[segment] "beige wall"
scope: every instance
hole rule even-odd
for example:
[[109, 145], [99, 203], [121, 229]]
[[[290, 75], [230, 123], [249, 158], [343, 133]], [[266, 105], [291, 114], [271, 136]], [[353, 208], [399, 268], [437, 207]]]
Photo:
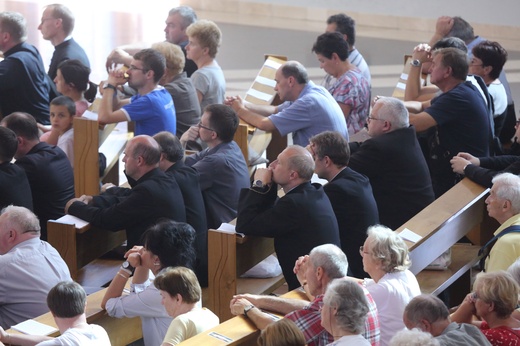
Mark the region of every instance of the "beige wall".
[[[491, 2], [487, 0], [445, 0], [423, 1], [401, 0], [253, 0], [181, 0], [181, 3], [191, 6], [198, 11], [205, 11], [226, 13], [231, 21], [241, 21], [240, 16], [254, 16], [259, 21], [263, 18], [270, 27], [284, 21], [283, 26], [290, 25], [292, 20], [296, 26], [301, 19], [308, 22], [302, 30], [322, 31], [324, 21], [329, 15], [341, 12], [346, 12], [356, 20], [359, 35], [372, 36], [372, 31], [377, 30], [377, 36], [381, 35], [381, 29], [388, 30], [387, 34], [389, 38], [423, 40], [429, 38], [433, 32], [436, 18], [441, 15], [460, 15], [472, 24], [476, 33], [491, 39], [500, 41], [508, 49], [520, 49], [520, 22], [517, 17], [520, 12], [520, 0], [502, 0]], [[259, 25], [257, 21], [252, 25]]]

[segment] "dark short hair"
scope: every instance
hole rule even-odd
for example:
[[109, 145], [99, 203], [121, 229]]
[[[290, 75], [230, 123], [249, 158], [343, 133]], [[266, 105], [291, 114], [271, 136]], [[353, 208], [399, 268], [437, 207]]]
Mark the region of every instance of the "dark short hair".
[[18, 146], [18, 142], [16, 134], [13, 131], [6, 127], [0, 126], [0, 163], [6, 162], [10, 162], [13, 158], [17, 150]]
[[309, 81], [308, 73], [304, 66], [300, 63], [296, 61], [288, 61], [282, 65], [281, 70], [282, 75], [286, 78], [292, 77], [296, 80], [298, 84], [307, 84]]
[[464, 41], [467, 44], [471, 42], [475, 37], [473, 27], [466, 21], [459, 16], [456, 16], [452, 18], [453, 20], [453, 25], [451, 31], [445, 36], [452, 37], [457, 37]]
[[64, 32], [67, 36], [71, 35], [74, 28], [75, 23], [75, 19], [74, 15], [70, 9], [65, 6], [61, 4], [54, 4], [46, 6], [52, 10], [52, 17], [56, 19], [62, 19], [62, 27]]
[[147, 166], [152, 166], [158, 164], [160, 160], [161, 151], [159, 145], [155, 146], [148, 142], [142, 142], [134, 142], [133, 150], [131, 154], [134, 159], [140, 156], [142, 157], [144, 161]]
[[328, 59], [331, 59], [333, 52], [337, 54], [341, 61], [346, 61], [349, 55], [349, 50], [350, 48], [348, 42], [345, 41], [342, 36], [339, 32], [323, 33], [318, 37], [312, 48], [313, 52], [321, 55]]
[[53, 106], [65, 106], [70, 116], [74, 117], [76, 113], [76, 107], [75, 103], [70, 97], [62, 95], [55, 98], [51, 101], [50, 105]]
[[459, 49], [467, 53], [467, 47], [463, 40], [459, 38], [455, 37], [445, 37], [436, 42], [431, 48], [432, 51], [437, 49], [444, 48], [450, 48], [450, 47]]
[[194, 247], [194, 242], [196, 234], [192, 226], [186, 223], [173, 221], [168, 219], [160, 219], [157, 223], [146, 230], [142, 237], [142, 243], [147, 250], [158, 256], [163, 268], [174, 266], [183, 266], [192, 269], [196, 259], [196, 255]]
[[433, 55], [441, 54], [442, 56], [441, 61], [444, 67], [451, 67], [452, 71], [452, 76], [459, 80], [465, 81], [468, 74], [469, 66], [467, 55], [459, 49], [455, 48], [441, 48], [433, 52]]
[[227, 143], [232, 141], [239, 124], [239, 120], [237, 115], [235, 111], [230, 107], [225, 105], [219, 104], [212, 104], [205, 107], [204, 112], [210, 113], [209, 120], [209, 127], [213, 129], [217, 134], [218, 138], [224, 142]]
[[69, 59], [71, 60], [66, 60], [60, 63], [58, 67], [66, 83], [70, 85], [80, 91], [86, 91], [89, 86], [89, 76], [91, 72], [91, 69], [83, 64], [82, 62], [76, 59]]
[[134, 54], [134, 59], [143, 62], [143, 69], [145, 72], [151, 70], [154, 72], [154, 82], [158, 83], [163, 76], [165, 71], [166, 65], [165, 57], [161, 53], [156, 50], [152, 49], [144, 49]]
[[47, 304], [50, 310], [56, 317], [63, 318], [70, 318], [78, 316], [85, 312], [86, 300], [86, 294], [81, 285], [73, 281], [63, 281], [55, 285], [49, 292], [47, 296]]
[[161, 148], [161, 152], [165, 155], [167, 160], [171, 162], [176, 162], [181, 161], [184, 157], [184, 149], [180, 141], [176, 136], [171, 133], [167, 131], [162, 131], [152, 136], [158, 143]]
[[327, 20], [327, 24], [336, 24], [336, 30], [342, 34], [347, 36], [347, 41], [351, 47], [355, 45], [355, 20], [347, 15], [342, 13], [334, 15], [330, 16]]
[[491, 41], [486, 40], [481, 42], [473, 48], [472, 52], [474, 57], [482, 60], [483, 66], [491, 66], [492, 70], [489, 75], [492, 79], [497, 79], [502, 71], [503, 67], [507, 60], [508, 54], [506, 50], [497, 42]]
[[195, 273], [189, 268], [180, 266], [176, 267], [172, 267], [164, 269], [154, 280], [154, 284], [157, 289], [167, 292], [171, 297], [175, 297], [178, 294], [180, 294], [184, 302], [190, 304], [197, 303], [201, 298], [201, 288]]
[[34, 117], [27, 113], [23, 112], [14, 112], [7, 116], [1, 120], [1, 124], [6, 127], [13, 131], [18, 137], [22, 137], [28, 140], [34, 140], [39, 138], [39, 132], [38, 128], [37, 123]]
[[310, 138], [310, 143], [316, 144], [315, 153], [319, 159], [323, 159], [326, 155], [336, 166], [347, 166], [350, 158], [350, 149], [347, 141], [339, 132], [333, 131], [326, 131], [321, 133]]

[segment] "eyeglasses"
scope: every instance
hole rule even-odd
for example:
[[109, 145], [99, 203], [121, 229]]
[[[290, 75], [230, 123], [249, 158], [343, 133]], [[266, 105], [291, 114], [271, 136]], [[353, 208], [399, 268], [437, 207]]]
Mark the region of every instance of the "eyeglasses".
[[138, 70], [144, 72], [142, 73], [147, 72], [147, 70], [143, 68], [139, 68], [133, 65], [131, 65], [128, 69], [128, 71], [133, 70]]
[[209, 131], [212, 131], [217, 132], [214, 129], [204, 126], [200, 121], [197, 126], [200, 128], [201, 128], [205, 129]]
[[361, 256], [366, 255], [364, 254], [370, 255], [371, 253], [364, 251], [364, 246], [360, 246], [359, 251], [359, 252]]
[[369, 122], [373, 120], [376, 120], [385, 121], [385, 119], [375, 118], [370, 115], [367, 117], [367, 121]]

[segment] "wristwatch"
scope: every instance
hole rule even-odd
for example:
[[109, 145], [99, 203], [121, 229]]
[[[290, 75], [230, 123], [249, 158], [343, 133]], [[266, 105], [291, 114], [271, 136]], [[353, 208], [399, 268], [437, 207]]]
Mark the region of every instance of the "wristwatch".
[[418, 67], [422, 66], [421, 65], [421, 64], [420, 60], [416, 59], [415, 59], [410, 62], [411, 66]]
[[108, 84], [104, 84], [103, 86], [103, 89], [111, 89], [115, 91], [117, 91], [117, 90], [116, 86], [106, 83]]
[[254, 308], [256, 307], [252, 304], [244, 308], [244, 314], [247, 318], [247, 313]]
[[266, 185], [261, 181], [263, 180], [258, 179], [253, 182], [252, 187], [255, 187], [263, 189]]
[[123, 270], [127, 272], [131, 275], [133, 272], [135, 268], [131, 266], [131, 264], [127, 261], [126, 261], [122, 263], [121, 268]]

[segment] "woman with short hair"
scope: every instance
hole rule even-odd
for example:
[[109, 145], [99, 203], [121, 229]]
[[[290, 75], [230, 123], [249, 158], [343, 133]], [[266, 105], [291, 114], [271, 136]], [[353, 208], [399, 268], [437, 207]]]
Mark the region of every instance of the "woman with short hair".
[[408, 255], [408, 247], [400, 236], [385, 226], [376, 225], [368, 228], [368, 236], [364, 244], [360, 249], [360, 253], [363, 258], [363, 269], [370, 275], [371, 279], [365, 279], [363, 283], [377, 305], [379, 316], [382, 346], [388, 345], [390, 340], [396, 332], [405, 327], [402, 317], [406, 306], [410, 300], [421, 293], [416, 277], [408, 269], [411, 264]]
[[[492, 345], [520, 345], [520, 321], [511, 316], [518, 304], [519, 286], [513, 277], [508, 273], [504, 271], [499, 271], [488, 273], [479, 273], [477, 276], [473, 286], [473, 292], [467, 295], [463, 302], [451, 317], [452, 321], [460, 323], [471, 323], [480, 328], [483, 333]], [[483, 319], [481, 321], [476, 321], [472, 318], [475, 315]]]
[[191, 25], [185, 30], [190, 42], [186, 47], [187, 58], [193, 60], [196, 64], [198, 68], [190, 77], [197, 91], [197, 94], [202, 111], [207, 105], [224, 103], [226, 84], [223, 72], [215, 59], [221, 42], [222, 33], [218, 27], [214, 22], [207, 20], [199, 20]]
[[155, 287], [159, 290], [162, 297], [162, 303], [167, 312], [173, 319], [163, 340], [162, 346], [176, 345], [204, 331], [219, 325], [219, 319], [214, 313], [207, 309], [197, 307], [197, 303], [201, 300], [201, 288], [195, 274], [191, 269], [183, 267], [166, 268], [155, 278], [154, 283]]

